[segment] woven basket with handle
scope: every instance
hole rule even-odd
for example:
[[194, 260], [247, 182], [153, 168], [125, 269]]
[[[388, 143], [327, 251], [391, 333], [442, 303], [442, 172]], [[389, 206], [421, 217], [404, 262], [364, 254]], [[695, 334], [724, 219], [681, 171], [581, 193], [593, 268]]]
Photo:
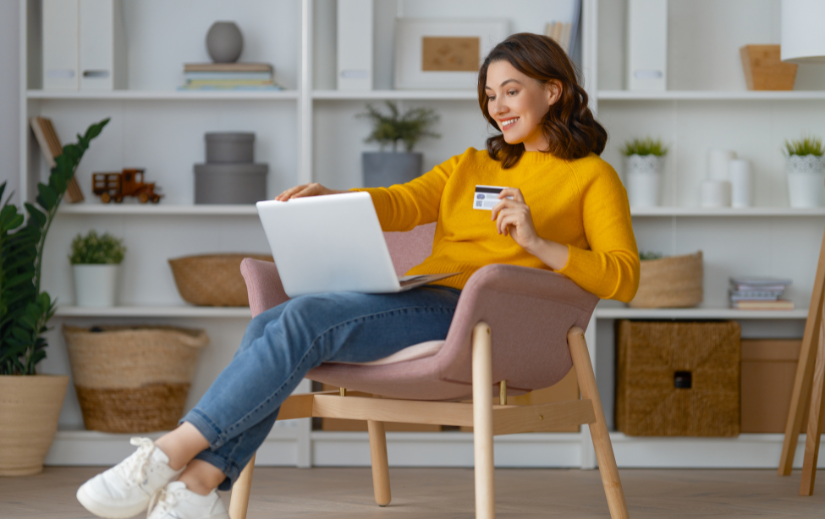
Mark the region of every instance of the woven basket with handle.
[[63, 331], [72, 371], [72, 376], [87, 429], [110, 432], [145, 432], [174, 429], [182, 416], [199, 352], [209, 341], [205, 331], [163, 326], [115, 326], [80, 328], [63, 325]]
[[246, 284], [240, 272], [240, 265], [243, 259], [247, 257], [265, 261], [273, 261], [272, 255], [234, 253], [232, 254], [216, 254], [181, 257], [168, 260], [173, 273], [176, 285], [181, 296], [184, 300], [195, 305], [204, 306], [249, 306]]

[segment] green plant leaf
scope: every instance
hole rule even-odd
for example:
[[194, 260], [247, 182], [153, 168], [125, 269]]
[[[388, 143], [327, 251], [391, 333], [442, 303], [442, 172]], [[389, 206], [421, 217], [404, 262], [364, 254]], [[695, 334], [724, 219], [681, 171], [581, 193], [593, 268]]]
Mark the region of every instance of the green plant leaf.
[[49, 186], [42, 183], [39, 183], [37, 187], [39, 195], [36, 200], [42, 207], [48, 211], [55, 207], [59, 199], [59, 194]]
[[[97, 136], [108, 121], [107, 119], [89, 127], [83, 136], [79, 136], [78, 143], [64, 146], [62, 155], [56, 158], [47, 183], [38, 183], [36, 201], [39, 207], [27, 202], [23, 203], [28, 219], [6, 198], [0, 211], [0, 375], [31, 374], [36, 373], [36, 364], [45, 358], [47, 343], [43, 335], [48, 329], [48, 322], [55, 313], [55, 301], [45, 292], [40, 292], [40, 278], [45, 240], [69, 181], [71, 180], [90, 141]], [[5, 192], [5, 182], [0, 187], [0, 200]]]

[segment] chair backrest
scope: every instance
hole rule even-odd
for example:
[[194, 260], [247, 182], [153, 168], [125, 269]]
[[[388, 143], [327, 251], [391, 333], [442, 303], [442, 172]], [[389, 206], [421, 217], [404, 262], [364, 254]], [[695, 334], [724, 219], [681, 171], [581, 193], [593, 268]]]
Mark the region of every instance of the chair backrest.
[[385, 232], [384, 235], [397, 275], [402, 276], [413, 267], [423, 262], [432, 252], [433, 242], [436, 223], [421, 225], [408, 232]]

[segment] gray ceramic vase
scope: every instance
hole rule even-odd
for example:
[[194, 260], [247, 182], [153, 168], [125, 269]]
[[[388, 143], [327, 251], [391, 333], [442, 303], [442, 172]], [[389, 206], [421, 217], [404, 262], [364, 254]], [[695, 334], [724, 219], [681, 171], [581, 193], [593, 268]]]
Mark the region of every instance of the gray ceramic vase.
[[243, 49], [243, 37], [241, 32], [237, 25], [233, 22], [223, 21], [213, 23], [206, 36], [206, 44], [208, 52], [213, 61], [217, 63], [232, 63], [238, 60]]
[[418, 152], [362, 152], [363, 182], [364, 187], [386, 187], [396, 184], [401, 184], [411, 181], [422, 174], [422, 153]]

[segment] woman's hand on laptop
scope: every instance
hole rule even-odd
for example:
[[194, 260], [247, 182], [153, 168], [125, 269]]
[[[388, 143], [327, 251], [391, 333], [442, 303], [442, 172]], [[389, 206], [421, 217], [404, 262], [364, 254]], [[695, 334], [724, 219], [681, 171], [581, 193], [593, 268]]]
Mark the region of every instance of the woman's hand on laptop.
[[307, 197], [346, 193], [349, 191], [341, 191], [329, 189], [318, 183], [309, 183], [296, 186], [286, 190], [273, 199], [277, 201], [286, 201], [292, 198]]

